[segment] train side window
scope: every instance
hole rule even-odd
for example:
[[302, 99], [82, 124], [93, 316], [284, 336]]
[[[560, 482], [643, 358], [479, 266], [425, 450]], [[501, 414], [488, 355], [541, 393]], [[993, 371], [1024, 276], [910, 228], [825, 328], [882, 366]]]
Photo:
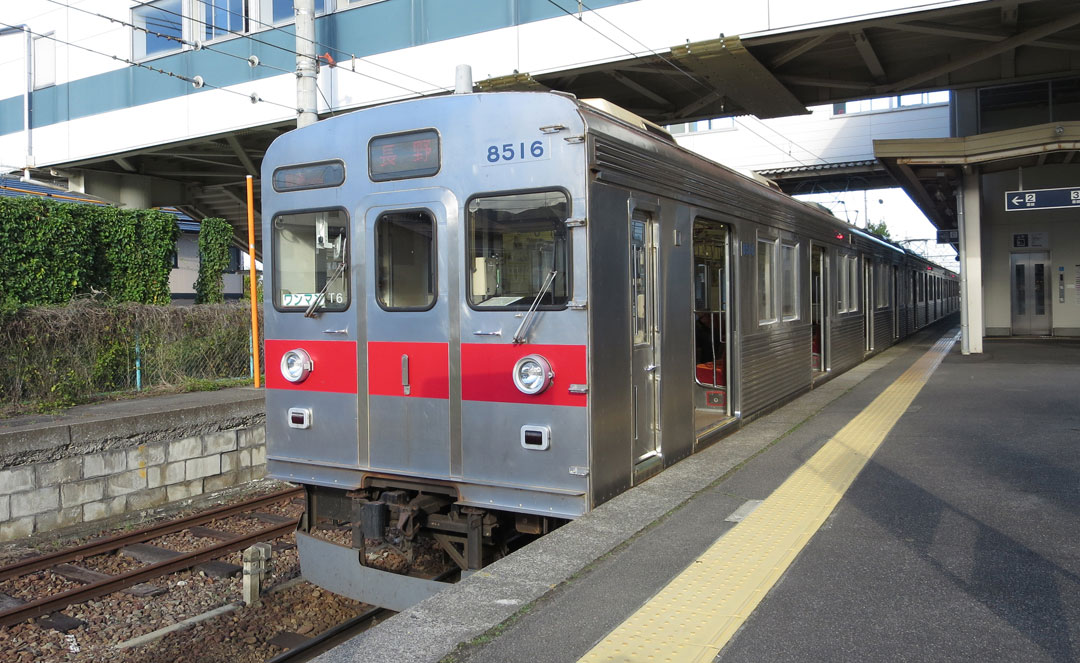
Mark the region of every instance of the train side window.
[[781, 244], [781, 315], [785, 321], [799, 319], [798, 279], [798, 245]]
[[483, 310], [528, 310], [538, 295], [542, 294], [538, 309], [564, 309], [569, 299], [569, 234], [565, 222], [569, 212], [569, 200], [563, 191], [544, 191], [474, 198], [467, 203], [467, 293], [470, 306]]
[[838, 313], [855, 312], [859, 310], [859, 287], [858, 283], [859, 273], [858, 257], [853, 255], [840, 255], [839, 260], [839, 268], [838, 272], [839, 292]]
[[376, 300], [383, 309], [393, 311], [418, 311], [427, 310], [434, 306], [436, 297], [435, 222], [431, 214], [425, 211], [398, 211], [383, 213], [376, 221], [375, 251], [376, 255]]
[[848, 310], [854, 312], [859, 311], [859, 260], [857, 256], [849, 256], [848, 268], [849, 267], [847, 276], [849, 281], [848, 290], [850, 298], [849, 306]]
[[281, 310], [304, 312], [315, 301], [321, 299], [317, 309], [332, 311], [344, 311], [349, 307], [348, 238], [348, 218], [344, 210], [325, 210], [302, 213], [278, 215], [273, 221], [273, 245], [274, 305]]
[[848, 290], [847, 269], [848, 255], [839, 255], [838, 284], [838, 313], [842, 313], [847, 312], [850, 300]]
[[770, 239], [758, 239], [757, 271], [758, 303], [759, 324], [766, 324], [776, 322], [776, 251], [777, 241]]
[[889, 304], [889, 279], [890, 275], [887, 264], [883, 263], [875, 263], [876, 272], [875, 277], [875, 304], [876, 308], [886, 308]]

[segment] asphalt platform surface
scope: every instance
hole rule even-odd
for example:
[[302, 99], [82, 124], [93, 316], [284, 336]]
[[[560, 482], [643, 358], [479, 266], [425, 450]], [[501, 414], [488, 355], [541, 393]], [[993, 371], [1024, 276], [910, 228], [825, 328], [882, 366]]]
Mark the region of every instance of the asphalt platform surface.
[[[716, 661], [1077, 661], [1080, 651], [1080, 339], [987, 339], [982, 355], [962, 356], [957, 343], [821, 528], [719, 656]], [[747, 501], [764, 499], [951, 327], [939, 324], [823, 385], [569, 525], [317, 659], [323, 663], [347, 661], [574, 662], [650, 598], [736, 523], [725, 520]]]

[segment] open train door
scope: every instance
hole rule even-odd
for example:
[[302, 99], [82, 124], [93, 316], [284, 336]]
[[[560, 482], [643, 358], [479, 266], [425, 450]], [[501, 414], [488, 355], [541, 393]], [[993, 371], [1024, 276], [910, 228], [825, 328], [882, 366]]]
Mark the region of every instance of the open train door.
[[698, 216], [693, 225], [694, 340], [695, 390], [694, 403], [695, 429], [699, 439], [731, 420], [731, 351], [730, 262], [731, 232], [728, 225]]
[[659, 374], [660, 344], [657, 262], [658, 255], [656, 211], [638, 208], [632, 212], [630, 220], [630, 299], [632, 346], [631, 373], [633, 436], [632, 450], [635, 467], [635, 477], [644, 477], [660, 469], [661, 453], [660, 439]]

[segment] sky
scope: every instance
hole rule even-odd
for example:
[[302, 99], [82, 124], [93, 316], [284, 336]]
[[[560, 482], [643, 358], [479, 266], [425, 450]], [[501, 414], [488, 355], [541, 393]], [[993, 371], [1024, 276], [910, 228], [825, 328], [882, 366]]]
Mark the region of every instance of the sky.
[[892, 188], [842, 193], [798, 195], [797, 199], [821, 204], [830, 209], [835, 216], [861, 228], [865, 228], [867, 218], [874, 223], [885, 222], [889, 231], [891, 240], [902, 245], [950, 270], [958, 271], [959, 263], [955, 260], [956, 252], [949, 244], [936, 245], [936, 229], [901, 188]]

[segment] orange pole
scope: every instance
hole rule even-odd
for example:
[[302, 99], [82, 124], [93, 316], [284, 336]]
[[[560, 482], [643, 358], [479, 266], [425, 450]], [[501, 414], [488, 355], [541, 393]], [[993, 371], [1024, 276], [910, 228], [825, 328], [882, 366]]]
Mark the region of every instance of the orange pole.
[[259, 389], [261, 380], [258, 316], [257, 287], [256, 281], [255, 250], [253, 177], [249, 174], [246, 178], [247, 200], [248, 234], [249, 242], [249, 266], [251, 309], [251, 316], [254, 386]]

